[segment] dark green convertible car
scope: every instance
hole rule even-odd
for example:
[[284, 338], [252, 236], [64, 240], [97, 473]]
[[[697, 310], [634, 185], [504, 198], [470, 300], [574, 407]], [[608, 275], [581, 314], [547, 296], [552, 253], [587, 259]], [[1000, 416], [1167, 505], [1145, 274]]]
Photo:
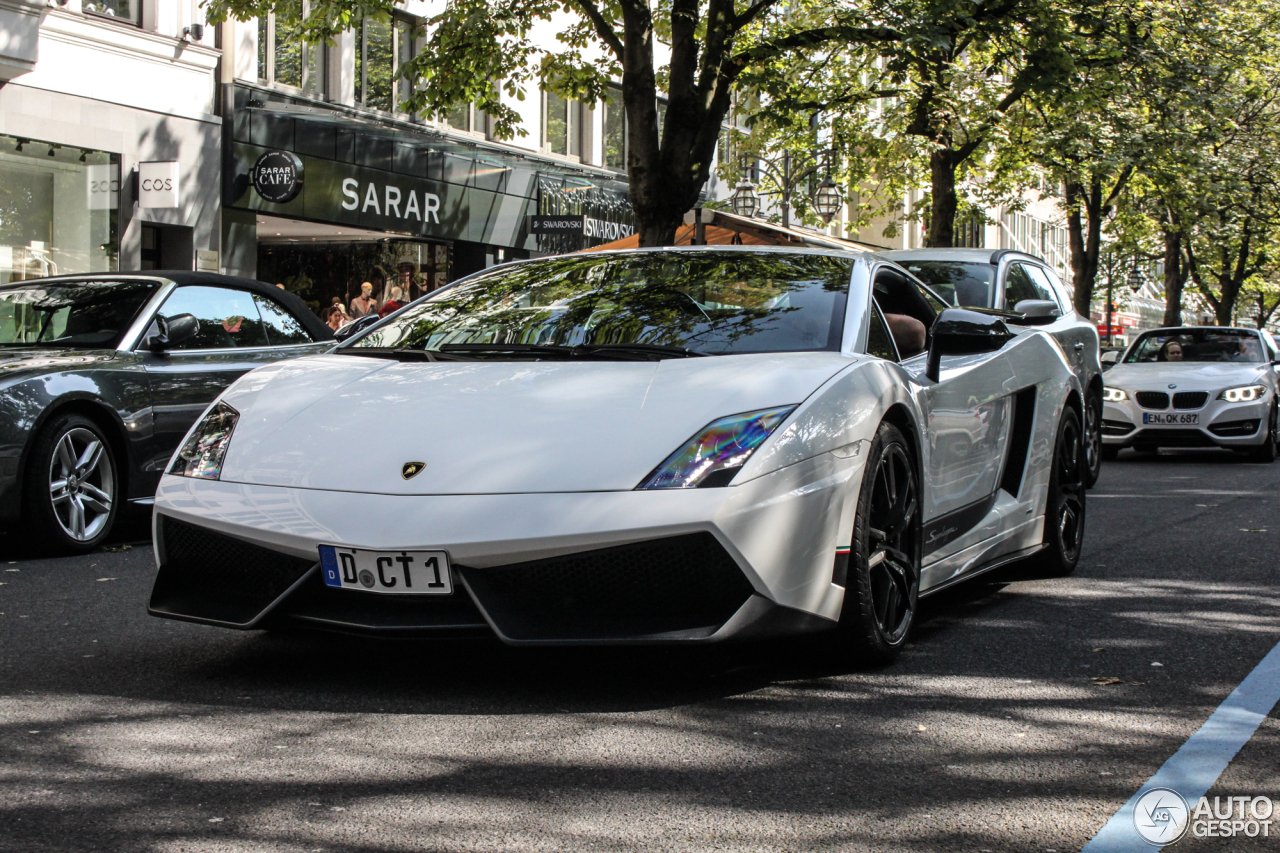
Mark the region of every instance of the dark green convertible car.
[[94, 273], [40, 279], [0, 285], [0, 526], [61, 552], [90, 550], [107, 538], [125, 502], [150, 503], [165, 464], [190, 426], [226, 386], [246, 372], [265, 363], [323, 351], [332, 345], [332, 333], [295, 294], [248, 279], [196, 272]]

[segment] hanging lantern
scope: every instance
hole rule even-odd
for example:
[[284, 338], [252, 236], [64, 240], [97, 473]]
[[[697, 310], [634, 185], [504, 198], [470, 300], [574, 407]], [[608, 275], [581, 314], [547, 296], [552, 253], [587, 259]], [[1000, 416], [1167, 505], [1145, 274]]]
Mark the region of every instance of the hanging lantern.
[[828, 175], [820, 184], [815, 192], [813, 200], [814, 210], [822, 220], [824, 224], [829, 224], [839, 211], [844, 202], [839, 185]]
[[755, 185], [744, 178], [736, 188], [730, 199], [730, 206], [735, 214], [749, 218], [753, 217], [760, 211], [760, 200], [757, 194]]

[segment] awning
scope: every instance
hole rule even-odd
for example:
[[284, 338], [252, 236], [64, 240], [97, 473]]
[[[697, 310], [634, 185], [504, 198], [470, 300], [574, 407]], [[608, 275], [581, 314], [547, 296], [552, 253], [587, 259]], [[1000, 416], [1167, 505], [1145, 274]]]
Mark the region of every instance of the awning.
[[[705, 226], [706, 244], [711, 245], [759, 245], [833, 249], [843, 251], [878, 251], [884, 248], [835, 237], [803, 228], [787, 228], [758, 219], [739, 216], [726, 211], [714, 210], [712, 221]], [[582, 250], [586, 252], [639, 248], [639, 234]], [[697, 225], [684, 224], [677, 229], [674, 245], [693, 245]]]

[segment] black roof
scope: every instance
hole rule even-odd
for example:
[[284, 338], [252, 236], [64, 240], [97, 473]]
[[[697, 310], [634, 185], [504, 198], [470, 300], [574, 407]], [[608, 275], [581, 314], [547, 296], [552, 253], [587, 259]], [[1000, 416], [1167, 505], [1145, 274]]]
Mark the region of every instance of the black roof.
[[27, 285], [37, 281], [58, 282], [69, 282], [109, 278], [130, 279], [165, 279], [180, 285], [197, 285], [234, 287], [252, 292], [279, 303], [302, 322], [310, 334], [319, 341], [332, 339], [333, 331], [321, 321], [302, 298], [284, 289], [253, 279], [208, 272], [199, 272], [187, 270], [156, 270], [150, 271], [106, 272], [63, 275], [8, 283], [12, 285]]

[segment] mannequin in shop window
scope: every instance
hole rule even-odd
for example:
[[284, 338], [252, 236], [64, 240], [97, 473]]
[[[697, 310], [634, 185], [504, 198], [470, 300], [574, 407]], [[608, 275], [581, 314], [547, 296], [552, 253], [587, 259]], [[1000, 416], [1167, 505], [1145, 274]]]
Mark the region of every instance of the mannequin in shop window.
[[402, 289], [397, 286], [392, 286], [390, 293], [390, 297], [386, 303], [378, 313], [380, 317], [384, 317], [402, 307], [404, 295]]
[[361, 284], [361, 295], [352, 300], [350, 308], [350, 316], [353, 320], [377, 312], [377, 301], [373, 298], [374, 286], [371, 282], [366, 281]]

